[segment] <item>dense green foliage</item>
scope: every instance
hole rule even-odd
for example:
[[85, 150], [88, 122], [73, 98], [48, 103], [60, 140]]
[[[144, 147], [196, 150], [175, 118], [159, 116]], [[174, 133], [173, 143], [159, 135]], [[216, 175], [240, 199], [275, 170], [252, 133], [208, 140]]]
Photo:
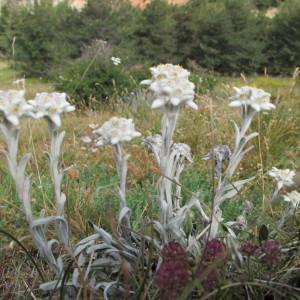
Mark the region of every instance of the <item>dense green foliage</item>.
[[[200, 72], [208, 70], [223, 74], [262, 73], [266, 67], [271, 74], [291, 74], [296, 66], [300, 66], [300, 4], [298, 0], [277, 1], [242, 0], [191, 0], [184, 6], [172, 6], [167, 4], [165, 0], [154, 0], [143, 10], [131, 6], [127, 1], [89, 0], [87, 5], [81, 12], [69, 7], [63, 3], [54, 7], [49, 0], [28, 8], [2, 7], [0, 21], [0, 54], [9, 58], [27, 76], [35, 76], [50, 77], [54, 74], [67, 74], [79, 79], [83, 75], [75, 72], [85, 72], [82, 60], [88, 60], [84, 55], [84, 49], [98, 40], [106, 41], [109, 46], [109, 55], [122, 58], [122, 69], [139, 70], [139, 65], [151, 65], [162, 62], [180, 63]], [[265, 9], [271, 6], [279, 6], [279, 13], [272, 19], [265, 17]], [[97, 67], [89, 68], [88, 73], [98, 69], [97, 74], [104, 64], [99, 64], [100, 56]], [[60, 86], [68, 87], [69, 83]], [[92, 74], [86, 74], [87, 79]], [[110, 89], [103, 86], [103, 90]], [[89, 57], [91, 62], [94, 57]]]
[[56, 77], [56, 89], [67, 92], [70, 97], [77, 102], [92, 107], [96, 107], [99, 102], [108, 100], [111, 97], [115, 95], [120, 96], [124, 95], [132, 91], [137, 85], [135, 80], [131, 77], [129, 73], [122, 68], [122, 66], [116, 66], [108, 61], [101, 62], [97, 61], [92, 64], [89, 60], [81, 59], [70, 63], [65, 67], [62, 75]]
[[268, 32], [268, 39], [269, 41], [267, 51], [269, 58], [269, 63], [270, 69], [273, 74], [288, 73], [296, 67], [300, 66], [300, 1], [296, 0], [290, 0], [288, 5], [283, 6], [281, 13], [278, 15], [270, 25], [270, 28]]

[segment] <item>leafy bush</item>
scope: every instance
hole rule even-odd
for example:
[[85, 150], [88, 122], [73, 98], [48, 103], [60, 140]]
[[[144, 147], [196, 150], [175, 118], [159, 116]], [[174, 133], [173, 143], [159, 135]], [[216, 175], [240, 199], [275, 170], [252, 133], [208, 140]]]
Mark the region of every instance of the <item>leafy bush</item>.
[[99, 60], [93, 61], [84, 59], [80, 59], [68, 64], [63, 70], [61, 74], [57, 77], [55, 85], [58, 90], [68, 93], [72, 99], [73, 99], [79, 104], [84, 104], [88, 106], [94, 106], [102, 102], [106, 102], [108, 98], [116, 95], [121, 97], [126, 94], [132, 91], [137, 85], [135, 81], [127, 71], [125, 71], [121, 65], [117, 66], [113, 65], [110, 61], [104, 61], [100, 62]]

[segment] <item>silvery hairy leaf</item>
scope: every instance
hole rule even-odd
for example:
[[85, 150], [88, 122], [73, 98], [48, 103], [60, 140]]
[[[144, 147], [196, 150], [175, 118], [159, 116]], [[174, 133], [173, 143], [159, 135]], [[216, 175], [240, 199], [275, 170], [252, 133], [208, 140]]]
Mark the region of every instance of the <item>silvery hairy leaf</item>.
[[226, 171], [226, 174], [228, 178], [231, 178], [236, 169], [240, 162], [246, 154], [254, 148], [254, 146], [251, 146], [246, 149], [247, 150], [241, 151], [242, 149], [233, 157], [233, 156], [231, 157], [229, 165]]
[[162, 144], [162, 136], [159, 134], [157, 134], [152, 136], [146, 137], [144, 141], [146, 149], [152, 152], [154, 155], [159, 166], [160, 164], [160, 155]]
[[25, 170], [27, 165], [30, 159], [31, 155], [32, 154], [25, 154], [21, 159], [17, 167], [16, 177], [16, 181], [17, 185], [22, 185], [24, 181], [25, 177]]
[[56, 288], [60, 288], [61, 286], [61, 281], [54, 280], [54, 281], [44, 283], [39, 286], [39, 288], [43, 291], [50, 291], [55, 289]]
[[6, 158], [9, 171], [11, 176], [14, 180], [16, 179], [17, 171], [17, 167], [15, 162], [13, 161], [12, 160], [9, 155], [6, 151], [2, 151], [2, 154], [3, 152]]
[[109, 300], [108, 295], [110, 291], [114, 285], [118, 285], [115, 288], [114, 292], [118, 291], [119, 292], [124, 292], [124, 290], [123, 288], [119, 286], [119, 282], [117, 281], [113, 281], [109, 282], [102, 282], [97, 284], [95, 288], [97, 289], [101, 288], [104, 289], [104, 298], [105, 300]]
[[[75, 268], [73, 272], [71, 281], [73, 286], [78, 286], [78, 284], [80, 272], [78, 268]], [[77, 260], [77, 266], [81, 267], [85, 264], [86, 260], [85, 256], [82, 254], [80, 254]]]
[[[73, 255], [76, 256], [83, 252], [84, 251], [91, 246], [95, 244], [95, 240], [91, 240], [86, 242], [75, 246], [75, 249]], [[98, 238], [98, 235], [97, 236]]]
[[112, 236], [107, 232], [104, 229], [100, 228], [93, 224], [93, 227], [94, 229], [102, 238], [108, 245], [111, 245], [113, 240]]
[[158, 232], [161, 240], [164, 244], [167, 243], [168, 239], [167, 233], [163, 225], [158, 221], [153, 221], [154, 225], [154, 229]]
[[119, 215], [118, 222], [121, 223], [123, 219], [129, 215], [131, 210], [127, 207], [123, 207], [120, 212]]
[[225, 186], [223, 190], [223, 193], [220, 199], [220, 202], [222, 202], [227, 199], [233, 198], [234, 196], [238, 194], [238, 193], [242, 188], [245, 184], [253, 180], [256, 177], [253, 177], [243, 180], [236, 181]]
[[239, 266], [241, 266], [243, 262], [243, 258], [239, 250], [239, 245], [236, 239], [234, 238], [229, 234], [228, 234], [226, 239], [226, 243], [228, 247], [231, 251], [230, 252], [233, 260], [236, 261]]

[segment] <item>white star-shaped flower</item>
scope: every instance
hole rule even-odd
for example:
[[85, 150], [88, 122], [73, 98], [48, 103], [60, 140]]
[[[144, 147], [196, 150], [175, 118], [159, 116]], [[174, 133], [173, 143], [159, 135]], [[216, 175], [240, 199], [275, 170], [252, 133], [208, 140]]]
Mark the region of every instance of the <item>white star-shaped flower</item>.
[[44, 117], [48, 119], [56, 125], [54, 126], [61, 127], [61, 120], [60, 116], [62, 113], [74, 111], [75, 107], [70, 104], [66, 99], [66, 93], [61, 93], [54, 92], [52, 93], [38, 93], [34, 99], [28, 102], [34, 107], [35, 113], [36, 118], [40, 118]]
[[96, 138], [96, 146], [101, 146], [107, 144], [111, 144], [113, 145], [124, 142], [131, 141], [133, 138], [141, 136], [141, 133], [136, 131], [132, 119], [128, 119], [115, 117], [112, 117], [109, 121], [105, 122], [102, 126], [92, 132], [99, 137]]
[[164, 110], [172, 109], [172, 108], [184, 105], [187, 105], [194, 109], [197, 109], [197, 106], [194, 102], [195, 91], [195, 86], [188, 78], [191, 73], [179, 66], [169, 64], [159, 65], [150, 69], [153, 78], [142, 81], [141, 84], [149, 86], [149, 90], [152, 92], [153, 96], [152, 108], [155, 109], [160, 108]]
[[0, 91], [0, 112], [8, 122], [9, 122], [15, 126], [18, 126], [20, 122], [20, 118], [23, 116], [31, 116], [33, 115], [32, 111], [33, 107], [29, 104], [26, 101], [24, 97], [25, 92], [22, 90], [9, 90], [7, 91]]
[[234, 87], [234, 95], [228, 99], [232, 100], [231, 101], [229, 105], [229, 106], [234, 107], [247, 106], [258, 112], [262, 111], [263, 110], [270, 110], [275, 108], [275, 105], [270, 102], [270, 100], [271, 94], [268, 93], [261, 89], [254, 88], [254, 87], [245, 86], [240, 88]]
[[268, 173], [268, 175], [272, 177], [276, 180], [279, 187], [280, 188], [284, 186], [290, 186], [294, 184], [294, 183], [293, 179], [295, 175], [295, 171], [293, 171], [289, 169], [277, 169], [276, 167], [272, 167], [272, 168]]

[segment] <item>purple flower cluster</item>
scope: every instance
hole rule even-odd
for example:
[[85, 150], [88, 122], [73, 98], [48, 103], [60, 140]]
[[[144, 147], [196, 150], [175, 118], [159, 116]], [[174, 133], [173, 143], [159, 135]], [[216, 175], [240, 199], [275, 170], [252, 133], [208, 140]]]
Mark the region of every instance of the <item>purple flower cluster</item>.
[[262, 242], [261, 247], [262, 253], [264, 254], [262, 258], [262, 261], [268, 265], [269, 267], [273, 267], [277, 265], [280, 260], [282, 255], [282, 251], [281, 251], [279, 243], [277, 241], [270, 239], [271, 240], [266, 240]]
[[162, 251], [163, 260], [158, 269], [154, 277], [154, 281], [157, 286], [164, 291], [163, 292], [162, 299], [173, 299], [179, 296], [183, 291], [189, 281], [191, 277], [191, 272], [188, 263], [188, 257], [186, 252], [182, 246], [178, 242], [172, 241], [165, 246]]
[[244, 242], [243, 242], [240, 248], [240, 252], [245, 256], [258, 256], [260, 252], [259, 250], [259, 246], [255, 245], [252, 241], [246, 241]]
[[203, 261], [207, 263], [212, 262], [218, 263], [220, 260], [223, 264], [225, 258], [226, 261], [227, 252], [225, 244], [221, 241], [217, 239], [213, 239], [209, 241], [208, 241], [205, 249], [203, 255]]
[[200, 278], [205, 292], [208, 292], [216, 288], [220, 279], [221, 272], [226, 264], [227, 258], [227, 250], [226, 246], [223, 242], [218, 239], [213, 239], [208, 241], [202, 257], [202, 263], [199, 268], [198, 275]]
[[282, 252], [280, 248], [280, 244], [276, 241], [271, 239], [270, 240], [266, 240], [262, 242], [260, 247], [256, 245], [251, 241], [246, 241], [242, 244], [240, 248], [240, 252], [245, 256], [253, 256], [260, 257], [262, 262], [264, 263], [270, 267], [274, 267], [280, 261], [282, 254]]

